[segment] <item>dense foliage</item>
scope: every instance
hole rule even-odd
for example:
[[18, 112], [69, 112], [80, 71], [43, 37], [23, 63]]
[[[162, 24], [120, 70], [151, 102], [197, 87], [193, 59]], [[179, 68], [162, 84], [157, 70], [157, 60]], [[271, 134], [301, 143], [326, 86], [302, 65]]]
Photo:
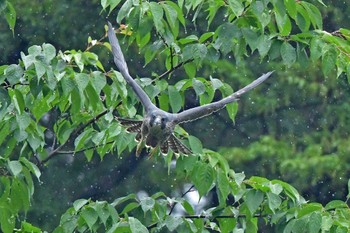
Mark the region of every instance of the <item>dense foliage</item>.
[[[232, 148], [229, 141], [222, 144], [219, 152], [203, 148], [202, 141], [179, 127], [175, 131], [194, 151], [193, 157], [170, 154], [149, 159], [165, 165], [168, 173], [167, 182], [174, 178], [191, 184], [180, 196], [161, 189], [147, 195], [139, 195], [135, 192], [124, 196], [113, 196], [113, 201], [96, 199], [92, 196], [76, 199], [60, 218], [53, 232], [148, 232], [170, 231], [187, 232], [254, 232], [266, 228], [280, 232], [346, 232], [350, 230], [350, 211], [346, 200], [334, 200], [322, 203], [306, 201], [293, 186], [280, 180], [280, 176], [291, 182], [299, 175], [299, 187], [317, 184], [317, 175], [342, 179], [346, 183], [349, 177], [348, 132], [343, 127], [347, 125], [348, 89], [334, 94], [335, 82], [350, 76], [350, 31], [343, 28], [330, 32], [323, 30], [323, 20], [320, 11], [322, 1], [315, 2], [287, 0], [257, 1], [229, 0], [204, 1], [197, 0], [165, 1], [101, 0], [102, 9], [109, 13], [116, 12], [117, 31], [127, 56], [136, 51], [132, 58], [144, 57], [142, 65], [130, 62], [130, 66], [149, 67], [138, 81], [152, 99], [164, 110], [174, 112], [198, 104], [202, 105], [233, 92], [231, 83], [247, 84], [254, 76], [276, 68], [273, 79], [249, 95], [252, 102], [243, 102], [265, 121], [267, 117], [287, 122], [298, 117], [299, 130], [292, 124], [277, 122], [262, 123], [262, 130], [256, 128], [249, 132], [258, 132], [258, 139], [246, 148]], [[41, 232], [46, 227], [33, 225], [27, 215], [36, 206], [31, 204], [44, 173], [55, 168], [51, 164], [67, 155], [72, 160], [83, 154], [86, 158], [85, 163], [93, 163], [95, 158], [112, 160], [111, 154], [119, 158], [134, 156], [134, 135], [126, 132], [113, 117], [117, 115], [129, 118], [141, 118], [142, 109], [135, 96], [118, 71], [108, 68], [92, 50], [98, 48], [106, 52], [110, 47], [104, 36], [100, 39], [89, 38], [86, 50], [59, 51], [51, 44], [33, 45], [25, 52], [21, 52], [19, 63], [0, 66], [0, 227], [3, 232]], [[314, 112], [300, 116], [288, 110], [294, 109], [287, 105], [295, 97], [297, 104], [310, 104], [323, 113], [323, 118]], [[195, 204], [186, 199], [186, 195], [195, 190], [204, 198], [215, 195], [212, 203], [198, 210]], [[0, 1], [0, 8], [13, 32], [15, 25], [15, 9], [9, 1]], [[308, 67], [310, 73], [322, 74], [327, 83], [320, 85], [320, 77], [299, 77], [297, 70]], [[332, 120], [332, 124], [324, 123], [317, 132], [305, 136], [304, 129], [325, 119]], [[237, 104], [229, 104], [226, 108], [231, 124], [236, 121]], [[231, 167], [239, 168], [245, 161], [253, 161], [246, 173], [234, 171]], [[246, 62], [248, 55], [256, 67], [259, 59], [263, 69], [250, 69]], [[288, 92], [284, 90], [282, 84], [300, 87], [304, 91]], [[297, 131], [299, 137], [295, 140], [280, 130], [290, 132]], [[259, 98], [262, 89], [270, 99]], [[56, 185], [58, 196], [66, 192]], [[277, 119], [272, 115], [283, 112]], [[262, 166], [264, 170], [250, 171]], [[289, 73], [280, 67], [289, 67]], [[232, 59], [238, 65], [233, 68]], [[84, 173], [95, 173], [89, 169]]]

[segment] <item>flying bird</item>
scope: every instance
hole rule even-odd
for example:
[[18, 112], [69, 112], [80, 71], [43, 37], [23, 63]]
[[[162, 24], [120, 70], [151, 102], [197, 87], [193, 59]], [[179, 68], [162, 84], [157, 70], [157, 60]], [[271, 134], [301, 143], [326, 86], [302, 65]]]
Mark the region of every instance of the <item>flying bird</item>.
[[176, 125], [186, 122], [190, 122], [209, 115], [224, 108], [227, 104], [238, 100], [240, 96], [264, 82], [273, 72], [268, 72], [243, 88], [228, 96], [218, 101], [186, 110], [179, 113], [170, 113], [162, 110], [155, 106], [144, 91], [129, 74], [128, 68], [117, 38], [114, 30], [110, 22], [108, 22], [108, 36], [114, 58], [115, 64], [126, 81], [131, 87], [143, 106], [145, 111], [145, 115], [143, 120], [132, 120], [120, 118], [116, 118], [122, 125], [126, 127], [128, 132], [132, 132], [136, 133], [136, 139], [138, 143], [136, 151], [136, 156], [139, 156], [142, 150], [145, 145], [152, 148], [151, 155], [159, 147], [163, 154], [168, 154], [169, 147], [174, 153], [178, 154], [180, 153], [188, 155], [192, 153], [190, 149], [181, 142], [174, 134], [174, 129]]

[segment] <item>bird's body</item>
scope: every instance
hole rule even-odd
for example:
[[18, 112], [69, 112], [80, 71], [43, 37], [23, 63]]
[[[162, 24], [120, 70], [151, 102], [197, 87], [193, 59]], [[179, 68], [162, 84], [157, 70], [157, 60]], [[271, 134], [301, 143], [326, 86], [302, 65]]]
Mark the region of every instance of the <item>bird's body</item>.
[[[136, 152], [137, 157], [141, 152], [144, 145], [155, 149], [159, 148], [163, 154], [167, 154], [170, 147], [174, 153], [191, 154], [191, 150], [180, 141], [174, 134], [174, 127], [178, 124], [195, 120], [209, 115], [225, 107], [227, 104], [238, 100], [240, 96], [257, 86], [267, 79], [273, 72], [269, 72], [263, 75], [248, 85], [229, 96], [219, 101], [208, 104], [183, 111], [179, 113], [169, 113], [162, 110], [155, 106], [147, 95], [129, 74], [128, 68], [116, 36], [111, 24], [108, 21], [108, 36], [111, 45], [115, 63], [121, 73], [128, 84], [130, 85], [144, 107], [145, 111], [145, 115], [143, 121], [135, 120], [130, 120], [121, 118], [117, 118], [121, 124], [125, 126], [128, 132], [132, 132], [136, 133], [136, 139], [139, 143]], [[151, 153], [155, 151], [154, 149]]]

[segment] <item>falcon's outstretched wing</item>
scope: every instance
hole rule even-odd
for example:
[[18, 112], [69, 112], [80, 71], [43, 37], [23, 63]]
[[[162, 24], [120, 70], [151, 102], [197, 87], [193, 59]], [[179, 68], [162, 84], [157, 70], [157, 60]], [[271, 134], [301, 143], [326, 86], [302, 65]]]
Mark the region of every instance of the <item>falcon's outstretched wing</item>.
[[147, 95], [142, 89], [135, 81], [130, 75], [128, 69], [126, 62], [121, 49], [119, 43], [112, 26], [110, 22], [108, 22], [108, 36], [110, 44], [112, 48], [112, 52], [114, 57], [114, 61], [121, 74], [122, 74], [127, 83], [131, 86], [133, 90], [141, 102], [147, 113], [151, 110], [156, 108], [156, 106], [152, 103], [150, 99]]
[[178, 124], [185, 122], [193, 121], [199, 118], [201, 118], [209, 115], [225, 107], [226, 105], [227, 104], [238, 100], [240, 96], [259, 85], [260, 84], [266, 80], [273, 72], [273, 71], [262, 75], [262, 76], [255, 80], [254, 81], [243, 88], [219, 101], [189, 109], [179, 113], [175, 114], [174, 115], [174, 121], [177, 125]]

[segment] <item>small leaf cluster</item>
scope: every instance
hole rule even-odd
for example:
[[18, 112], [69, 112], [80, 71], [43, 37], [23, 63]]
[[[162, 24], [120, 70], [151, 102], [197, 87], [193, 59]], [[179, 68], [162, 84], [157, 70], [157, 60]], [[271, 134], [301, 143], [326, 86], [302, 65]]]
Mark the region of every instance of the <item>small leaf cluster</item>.
[[[295, 188], [288, 184], [279, 180], [269, 180], [265, 178], [256, 176], [246, 179], [244, 173], [236, 173], [228, 167], [226, 160], [216, 153], [206, 150], [206, 158], [195, 157], [187, 157], [179, 158], [176, 165], [176, 171], [179, 176], [188, 176], [194, 185], [181, 197], [172, 198], [161, 192], [148, 196], [139, 197], [133, 194], [118, 198], [110, 204], [104, 201], [94, 201], [82, 199], [76, 200], [61, 218], [60, 224], [53, 232], [83, 232], [88, 231], [97, 232], [102, 230], [106, 232], [158, 232], [162, 230], [182, 232], [208, 232], [212, 231], [229, 232], [257, 232], [259, 226], [258, 219], [263, 219], [267, 222], [274, 225], [276, 230], [282, 230], [286, 232], [344, 232], [350, 227], [348, 221], [350, 210], [345, 202], [336, 199], [324, 206], [318, 203], [308, 203], [300, 195]], [[195, 212], [195, 206], [185, 198], [187, 193], [197, 190], [202, 197], [215, 188], [219, 199], [218, 205], [206, 208], [199, 212]], [[180, 206], [184, 214], [178, 215], [173, 212], [175, 205]], [[199, 183], [198, 177], [202, 177]]]
[[[325, 75], [329, 75], [337, 67], [337, 77], [343, 72], [347, 73], [349, 59], [345, 52], [349, 50], [347, 41], [349, 33], [345, 28], [329, 34], [323, 30], [322, 15], [317, 7], [309, 2], [288, 0], [280, 1], [181, 1], [175, 3], [170, 1], [154, 2], [143, 1], [143, 2], [128, 0], [122, 4], [117, 17], [117, 23], [125, 22], [126, 28], [122, 28], [122, 33], [129, 35], [129, 43], [136, 41], [137, 45], [145, 52], [145, 64], [151, 62], [157, 54], [165, 57], [165, 67], [170, 70], [182, 63], [194, 60], [195, 62], [184, 65], [187, 76], [194, 77], [197, 69], [195, 64], [199, 65], [204, 61], [215, 62], [221, 57], [231, 52], [238, 62], [247, 54], [257, 51], [262, 59], [267, 56], [269, 60], [282, 59], [283, 63], [288, 66], [296, 62], [306, 66], [309, 60], [314, 61], [322, 57], [322, 69]], [[208, 31], [199, 36], [195, 34], [183, 36], [191, 32], [191, 28], [187, 29], [186, 19], [189, 14], [193, 15], [192, 21], [195, 22], [198, 18], [201, 11], [207, 11]], [[101, 2], [103, 9], [109, 9], [110, 13], [122, 1], [110, 1], [106, 0]], [[219, 25], [212, 25], [213, 19], [222, 18], [223, 24]], [[219, 14], [220, 10], [225, 10], [225, 15]], [[155, 41], [150, 45], [150, 39]], [[157, 35], [158, 39], [151, 36]], [[213, 32], [210, 28], [216, 28]]]
[[0, 214], [0, 228], [2, 232], [12, 232], [15, 227], [17, 218], [19, 218], [19, 212], [26, 212], [29, 210], [31, 203], [31, 199], [34, 193], [34, 184], [32, 176], [36, 177], [39, 180], [41, 173], [37, 166], [24, 157], [22, 157], [18, 160], [11, 160], [0, 157]]

